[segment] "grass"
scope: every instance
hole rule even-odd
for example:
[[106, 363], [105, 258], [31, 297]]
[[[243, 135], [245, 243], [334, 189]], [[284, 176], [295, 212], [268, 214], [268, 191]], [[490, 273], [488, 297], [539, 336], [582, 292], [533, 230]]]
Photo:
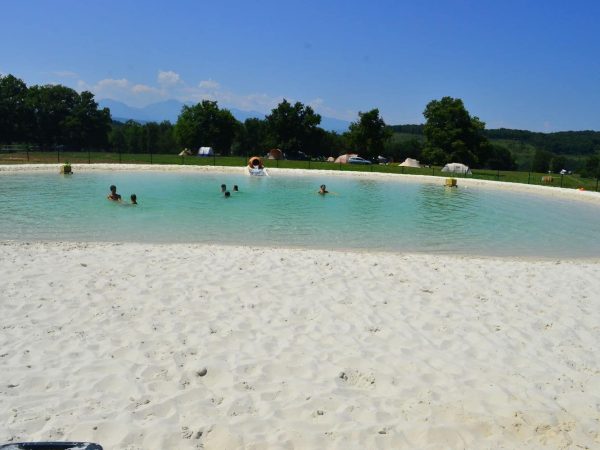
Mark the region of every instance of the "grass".
[[[175, 155], [126, 154], [99, 152], [11, 152], [0, 152], [0, 164], [9, 164], [62, 163], [69, 162], [73, 164], [100, 163], [149, 164], [201, 165], [230, 166], [240, 167], [247, 165], [247, 157], [223, 157], [219, 156], [211, 157], [182, 157]], [[551, 181], [542, 181], [549, 174], [519, 171], [499, 171], [474, 169], [472, 175], [453, 175], [454, 178], [467, 178], [491, 180], [504, 182], [541, 185], [576, 189], [581, 188], [588, 190], [595, 191], [599, 190], [598, 180], [582, 178], [577, 175], [550, 175]], [[309, 169], [331, 170], [342, 171], [359, 171], [448, 177], [449, 175], [440, 171], [440, 167], [424, 168], [416, 168], [400, 167], [396, 164], [384, 165], [360, 165], [338, 164], [327, 162], [283, 160], [263, 160], [266, 168]]]

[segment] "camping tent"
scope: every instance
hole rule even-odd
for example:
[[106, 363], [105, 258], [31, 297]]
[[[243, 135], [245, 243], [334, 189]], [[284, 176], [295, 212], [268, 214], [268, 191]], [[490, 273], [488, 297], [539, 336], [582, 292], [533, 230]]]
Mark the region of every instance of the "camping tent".
[[331, 157], [328, 157], [327, 160], [327, 162], [335, 162], [335, 158]]
[[189, 149], [185, 148], [184, 150], [179, 153], [179, 156], [191, 156], [192, 154], [192, 153]]
[[348, 163], [348, 159], [353, 156], [359, 156], [356, 154], [344, 154], [337, 157], [334, 162], [337, 163]]
[[406, 158], [405, 161], [398, 165], [401, 167], [405, 167], [420, 168], [421, 166], [418, 160], [410, 158]]
[[283, 152], [279, 149], [276, 148], [274, 149], [269, 150], [267, 157], [272, 160], [279, 160], [283, 159]]
[[198, 151], [198, 156], [213, 156], [214, 154], [213, 148], [211, 147], [200, 147]]
[[472, 173], [468, 166], [465, 165], [461, 163], [448, 163], [440, 170], [443, 172], [453, 173], [464, 174], [472, 174]]

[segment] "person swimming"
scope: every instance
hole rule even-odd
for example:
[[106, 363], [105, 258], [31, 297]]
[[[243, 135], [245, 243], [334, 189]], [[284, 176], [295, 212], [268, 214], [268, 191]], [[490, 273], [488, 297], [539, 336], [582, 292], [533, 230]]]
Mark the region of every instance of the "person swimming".
[[224, 193], [226, 192], [226, 184], [221, 184], [221, 192]]
[[225, 191], [224, 193], [224, 197], [227, 198], [229, 198], [231, 194], [230, 193], [229, 191]]
[[324, 195], [330, 192], [328, 190], [327, 192], [326, 186], [325, 184], [322, 184], [319, 189], [318, 194], [323, 195]]
[[132, 194], [130, 197], [131, 203], [133, 205], [137, 205], [137, 198], [136, 194]]
[[110, 188], [111, 193], [107, 195], [107, 199], [108, 199], [112, 201], [121, 201], [121, 195], [117, 194], [115, 185], [111, 185]]
[[239, 192], [238, 186], [236, 185], [234, 185], [233, 188], [233, 192]]

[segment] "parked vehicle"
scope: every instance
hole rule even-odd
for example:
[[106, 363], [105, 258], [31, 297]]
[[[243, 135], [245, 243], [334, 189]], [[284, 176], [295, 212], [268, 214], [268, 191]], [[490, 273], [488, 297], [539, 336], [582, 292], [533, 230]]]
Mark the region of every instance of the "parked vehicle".
[[348, 158], [348, 163], [351, 164], [355, 164], [370, 165], [371, 163], [371, 161], [365, 159], [357, 156], [352, 156]]

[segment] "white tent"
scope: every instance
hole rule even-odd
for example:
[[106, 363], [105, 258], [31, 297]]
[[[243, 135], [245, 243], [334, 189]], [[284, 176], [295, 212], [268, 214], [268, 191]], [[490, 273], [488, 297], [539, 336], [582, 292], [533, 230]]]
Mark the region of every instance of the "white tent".
[[453, 173], [464, 174], [472, 174], [472, 173], [468, 166], [465, 165], [461, 163], [448, 163], [440, 170], [443, 172]]
[[410, 158], [406, 158], [405, 161], [398, 165], [401, 167], [407, 167], [420, 168], [421, 166], [418, 160]]
[[334, 162], [337, 163], [347, 163], [349, 158], [353, 156], [359, 156], [356, 154], [344, 154], [337, 157]]
[[214, 152], [212, 147], [200, 147], [198, 151], [198, 156], [210, 156], [214, 155]]

